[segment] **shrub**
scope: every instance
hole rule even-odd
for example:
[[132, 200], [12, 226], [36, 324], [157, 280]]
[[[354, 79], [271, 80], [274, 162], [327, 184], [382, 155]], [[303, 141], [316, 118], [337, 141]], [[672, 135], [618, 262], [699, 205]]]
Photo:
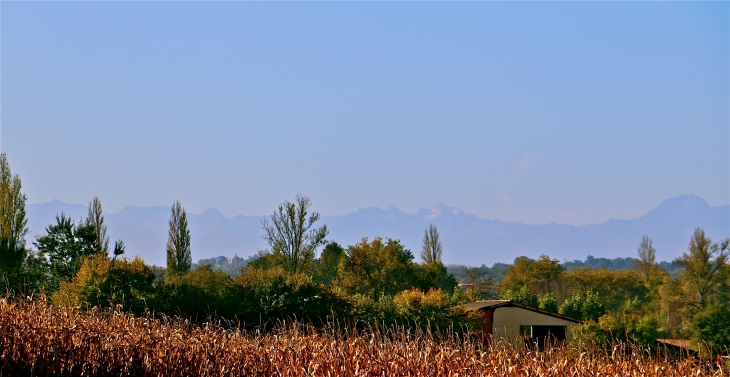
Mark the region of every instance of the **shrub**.
[[730, 347], [730, 309], [721, 305], [712, 305], [702, 312], [698, 313], [695, 317], [694, 324], [695, 338], [699, 341], [708, 343], [710, 346], [719, 351]]
[[127, 259], [118, 259], [113, 263], [108, 257], [101, 255], [86, 257], [78, 272], [70, 282], [62, 282], [59, 289], [51, 298], [54, 303], [63, 306], [78, 306], [86, 309], [94, 307], [104, 308], [120, 305], [127, 310], [141, 314], [147, 307], [147, 299], [153, 296], [154, 290], [153, 284], [155, 275], [151, 268], [137, 257], [131, 261]]

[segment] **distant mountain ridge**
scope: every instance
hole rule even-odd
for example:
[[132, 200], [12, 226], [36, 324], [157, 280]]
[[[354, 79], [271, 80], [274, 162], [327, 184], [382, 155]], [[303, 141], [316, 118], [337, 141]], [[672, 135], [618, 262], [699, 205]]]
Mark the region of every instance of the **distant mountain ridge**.
[[[533, 258], [545, 253], [561, 260], [585, 259], [589, 255], [601, 257], [634, 257], [642, 236], [646, 234], [653, 238], [659, 260], [670, 260], [684, 253], [694, 228], [701, 227], [714, 242], [730, 237], [730, 206], [711, 207], [701, 198], [694, 195], [683, 195], [665, 201], [642, 217], [628, 220], [610, 220], [604, 223], [576, 226], [557, 224], [533, 225], [484, 219], [463, 212], [456, 208], [440, 204], [430, 210], [422, 209], [414, 214], [408, 214], [392, 206], [386, 209], [370, 208], [339, 216], [323, 216], [319, 222], [329, 225], [330, 233], [328, 238], [344, 245], [354, 244], [364, 237], [389, 237], [398, 239], [417, 256], [420, 250], [424, 229], [431, 223], [438, 227], [443, 245], [445, 263], [475, 265], [512, 262], [516, 256], [526, 255]], [[267, 247], [260, 225], [265, 216], [238, 216], [227, 218], [211, 207], [199, 214], [188, 214], [192, 238], [193, 260], [224, 255], [250, 256]], [[131, 256], [137, 254], [152, 264], [164, 265], [168, 223], [171, 208], [165, 206], [147, 207], [130, 206], [115, 214], [106, 213], [105, 217], [111, 239], [123, 239]], [[44, 232], [45, 227], [54, 222], [55, 214], [64, 212], [76, 221], [87, 215], [86, 205], [68, 204], [55, 200], [48, 203], [28, 205], [29, 243]]]

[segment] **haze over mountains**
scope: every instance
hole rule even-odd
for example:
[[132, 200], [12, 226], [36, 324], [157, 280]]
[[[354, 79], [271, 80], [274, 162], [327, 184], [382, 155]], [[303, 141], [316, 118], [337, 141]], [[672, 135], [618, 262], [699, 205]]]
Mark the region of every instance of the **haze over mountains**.
[[[510, 263], [518, 256], [524, 255], [535, 258], [544, 253], [561, 260], [585, 259], [589, 255], [600, 257], [634, 257], [643, 234], [653, 238], [659, 260], [670, 260], [684, 253], [694, 228], [701, 227], [715, 242], [730, 237], [730, 206], [711, 207], [701, 198], [694, 195], [683, 195], [665, 201], [642, 217], [626, 220], [610, 220], [604, 223], [576, 226], [557, 224], [534, 225], [485, 219], [464, 213], [458, 209], [440, 204], [431, 209], [422, 209], [414, 214], [408, 214], [392, 206], [386, 209], [370, 208], [339, 216], [323, 216], [319, 224], [327, 224], [330, 230], [329, 239], [344, 245], [354, 244], [362, 238], [379, 236], [397, 238], [417, 256], [420, 250], [424, 230], [430, 223], [438, 226], [444, 249], [444, 262], [448, 264], [489, 265], [498, 262]], [[228, 219], [215, 209], [211, 208], [199, 214], [188, 214], [192, 240], [193, 260], [223, 255], [231, 257], [235, 254], [245, 257], [267, 247], [261, 228], [262, 216], [236, 216]], [[105, 217], [111, 239], [124, 239], [129, 255], [139, 255], [149, 264], [164, 265], [170, 206], [138, 207], [130, 206], [115, 214], [106, 213]], [[55, 200], [47, 203], [28, 205], [29, 246], [37, 235], [42, 235], [46, 226], [55, 222], [56, 213], [64, 212], [76, 221], [87, 215], [87, 205], [69, 204]]]

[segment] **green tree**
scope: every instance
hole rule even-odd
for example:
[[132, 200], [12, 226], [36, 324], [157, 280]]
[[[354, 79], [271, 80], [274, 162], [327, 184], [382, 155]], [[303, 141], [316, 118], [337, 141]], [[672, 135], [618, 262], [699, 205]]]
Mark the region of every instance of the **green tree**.
[[138, 257], [133, 260], [121, 259], [112, 263], [106, 255], [98, 254], [84, 259], [82, 266], [72, 280], [68, 282], [62, 282], [59, 290], [52, 295], [52, 300], [55, 304], [65, 306], [80, 306], [85, 308], [100, 307], [110, 307], [118, 304], [131, 311], [140, 314], [146, 309], [149, 301], [153, 301], [154, 289], [153, 284], [156, 273]]
[[97, 250], [99, 253], [108, 254], [109, 252], [109, 238], [107, 235], [107, 228], [105, 224], [101, 202], [99, 198], [95, 196], [89, 204], [88, 216], [87, 219], [86, 224], [94, 230]]
[[425, 231], [421, 254], [421, 258], [425, 264], [437, 263], [441, 261], [443, 251], [438, 230], [437, 227], [432, 224]]
[[646, 286], [650, 288], [656, 285], [656, 278], [659, 274], [659, 267], [656, 261], [656, 250], [653, 246], [653, 242], [651, 238], [645, 235], [644, 235], [641, 243], [637, 250], [638, 252], [639, 260], [636, 265], [637, 272], [643, 279]]
[[415, 284], [417, 288], [424, 292], [428, 292], [432, 289], [439, 289], [444, 292], [453, 292], [458, 283], [456, 279], [451, 275], [441, 261], [433, 261], [435, 262], [420, 264], [414, 264], [416, 281]]
[[728, 264], [728, 250], [730, 239], [726, 240], [721, 244], [713, 243], [700, 228], [696, 228], [687, 250], [682, 256], [672, 262], [679, 265], [685, 270], [678, 278], [685, 283], [690, 295], [688, 304], [701, 311], [707, 308], [709, 304], [720, 302], [724, 298], [726, 299]]
[[615, 271], [604, 268], [595, 269], [582, 267], [571, 270], [565, 273], [565, 278], [572, 288], [573, 293], [583, 294], [586, 292], [593, 292], [600, 295], [607, 311], [620, 311], [626, 301], [635, 297], [639, 297], [642, 302], [646, 303], [647, 293], [647, 288], [644, 284], [640, 276], [633, 270], [619, 270]]
[[318, 261], [314, 276], [314, 281], [319, 284], [330, 285], [337, 278], [338, 272], [338, 267], [341, 260], [345, 254], [344, 248], [335, 242], [329, 242], [324, 248]]
[[49, 225], [46, 229], [44, 235], [38, 237], [34, 243], [41, 255], [47, 255], [50, 263], [51, 289], [56, 288], [60, 282], [69, 281], [78, 271], [86, 257], [97, 255], [107, 256], [97, 248], [96, 233], [94, 227], [83, 221], [76, 227], [73, 221], [63, 213], [56, 216], [56, 224]]
[[592, 291], [588, 291], [583, 294], [575, 293], [560, 305], [558, 312], [566, 316], [580, 320], [589, 320], [598, 321], [598, 319], [606, 313], [606, 309], [600, 294]]
[[539, 308], [539, 303], [538, 296], [530, 291], [526, 286], [522, 286], [515, 290], [508, 290], [502, 294], [502, 299], [509, 300], [527, 306], [535, 308]]
[[389, 239], [385, 241], [378, 236], [371, 243], [365, 237], [358, 244], [348, 247], [346, 255], [340, 265], [341, 287], [350, 294], [360, 294], [371, 297], [376, 302], [382, 295], [391, 296], [403, 290], [412, 288], [414, 284], [414, 266], [412, 253], [408, 250], [397, 240]]
[[722, 350], [725, 348], [730, 348], [730, 308], [718, 304], [711, 305], [703, 311], [697, 314], [694, 319], [694, 330], [696, 340], [706, 342], [711, 346], [718, 350]]
[[113, 254], [114, 255], [113, 260], [115, 260], [120, 257], [126, 253], [125, 243], [121, 240], [116, 240], [115, 243]]
[[25, 247], [25, 237], [28, 232], [25, 206], [27, 199], [26, 195], [21, 192], [22, 184], [19, 175], [13, 175], [8, 162], [6, 154], [2, 153], [0, 157], [0, 273], [4, 275], [17, 274], [23, 263], [27, 254]]
[[506, 276], [500, 283], [500, 290], [503, 292], [511, 291], [515, 292], [519, 290], [524, 286], [533, 292], [540, 294], [549, 293], [562, 294], [562, 279], [565, 271], [564, 268], [557, 259], [552, 259], [546, 255], [541, 255], [538, 260], [533, 260], [527, 257], [520, 257], [516, 258], [514, 264], [508, 268]]
[[550, 293], [547, 293], [539, 297], [539, 309], [549, 312], [554, 313], [558, 313], [558, 309], [559, 309], [558, 305], [557, 300], [554, 294]]
[[321, 216], [316, 212], [309, 214], [311, 203], [311, 198], [297, 194], [294, 202], [284, 201], [273, 214], [270, 218], [262, 220], [262, 226], [265, 233], [264, 237], [269, 244], [271, 252], [282, 263], [286, 273], [293, 274], [311, 271], [317, 248], [325, 244], [328, 232], [326, 224], [319, 228], [312, 228]]
[[191, 245], [191, 237], [188, 225], [186, 212], [179, 201], [177, 200], [173, 203], [171, 217], [169, 221], [169, 226], [167, 246], [167, 271], [168, 275], [172, 275], [189, 272], [192, 264]]

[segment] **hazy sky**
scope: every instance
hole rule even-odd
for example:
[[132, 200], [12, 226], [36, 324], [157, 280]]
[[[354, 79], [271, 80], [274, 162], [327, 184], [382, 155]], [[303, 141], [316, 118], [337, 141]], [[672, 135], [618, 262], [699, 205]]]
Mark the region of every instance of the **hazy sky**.
[[395, 205], [409, 213], [441, 202], [483, 217], [534, 223], [559, 222], [581, 224], [642, 215], [665, 199], [682, 194], [697, 194], [716, 206], [730, 203], [730, 14], [728, 2], [706, 2], [406, 3], [114, 2], [1, 2], [1, 147], [20, 176], [31, 204], [57, 199], [72, 203], [86, 203], [97, 194], [108, 211], [117, 212], [127, 205], [169, 205], [178, 198], [193, 214], [214, 206], [227, 216], [268, 214], [283, 200], [300, 193], [311, 196], [316, 210], [326, 215], [344, 214], [363, 207]]

